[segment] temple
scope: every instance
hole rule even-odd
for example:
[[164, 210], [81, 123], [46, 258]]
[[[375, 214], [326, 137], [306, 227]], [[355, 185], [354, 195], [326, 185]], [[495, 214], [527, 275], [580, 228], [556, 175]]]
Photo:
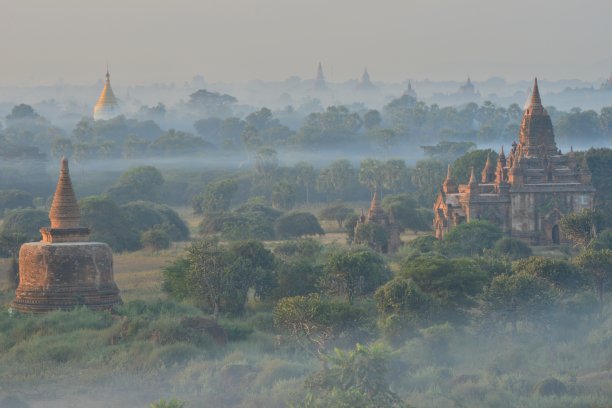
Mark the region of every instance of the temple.
[[120, 111], [118, 101], [113, 92], [110, 82], [110, 75], [107, 68], [106, 77], [106, 81], [103, 89], [93, 109], [93, 116], [94, 120], [106, 120], [111, 119], [119, 115]]
[[456, 94], [469, 96], [478, 94], [472, 82], [470, 77], [468, 76], [466, 83], [464, 83], [458, 90]]
[[[401, 244], [400, 235], [400, 231], [392, 215], [388, 216], [383, 209], [380, 202], [379, 196], [377, 191], [375, 191], [366, 217], [363, 211], [357, 222], [354, 235], [356, 244], [364, 244], [372, 247], [379, 252], [388, 253], [393, 253], [397, 251]], [[384, 239], [380, 240], [379, 237], [373, 237], [371, 230], [364, 234], [359, 231], [369, 224], [375, 224], [384, 235]]]
[[314, 85], [314, 90], [320, 91], [325, 90], [327, 90], [327, 86], [322, 67], [321, 63], [319, 62], [317, 70], [317, 73]]
[[19, 283], [11, 308], [20, 312], [40, 313], [58, 309], [68, 309], [82, 305], [98, 310], [111, 308], [121, 302], [118, 288], [114, 280], [112, 251], [106, 243], [88, 242], [89, 230], [80, 225], [80, 211], [72, 185], [68, 167], [68, 161], [64, 158], [61, 162], [60, 174], [49, 215], [51, 225], [41, 229], [42, 241], [23, 244], [19, 253]]
[[407, 95], [412, 97], [416, 99], [417, 98], [417, 94], [412, 87], [410, 80], [406, 89], [403, 94], [403, 95]]
[[375, 90], [376, 88], [374, 84], [371, 81], [367, 68], [365, 68], [361, 79], [357, 86], [357, 89], [363, 91], [368, 91]]
[[584, 160], [578, 160], [573, 152], [563, 155], [556, 145], [551, 118], [542, 103], [536, 78], [530, 100], [525, 108], [519, 134], [519, 143], [514, 142], [507, 158], [502, 146], [496, 164], [488, 157], [479, 179], [473, 167], [468, 184], [456, 184], [450, 166], [434, 206], [434, 228], [436, 237], [440, 239], [453, 227], [459, 224], [479, 219], [488, 220], [500, 226], [506, 234], [536, 245], [558, 244], [566, 241], [559, 230], [559, 221], [563, 215], [586, 208], [593, 208], [595, 190], [591, 183], [591, 174]]

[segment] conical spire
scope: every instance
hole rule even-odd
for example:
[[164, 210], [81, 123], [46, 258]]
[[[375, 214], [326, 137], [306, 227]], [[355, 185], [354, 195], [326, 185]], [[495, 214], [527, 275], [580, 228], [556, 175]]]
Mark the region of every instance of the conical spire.
[[468, 183], [469, 185], [473, 185], [477, 184], [475, 174], [474, 168], [472, 165], [471, 170], [470, 178]]
[[487, 155], [487, 157], [486, 162], [481, 174], [481, 179], [483, 183], [488, 183], [493, 181], [495, 172], [490, 160], [490, 151]]
[[444, 193], [448, 194], [449, 193], [456, 193], [457, 191], [457, 186], [452, 177], [452, 171], [451, 166], [452, 165], [448, 164], [447, 173], [446, 177], [443, 183], [443, 189]]
[[68, 165], [68, 160], [64, 157], [61, 161], [61, 168], [58, 182], [49, 215], [52, 229], [56, 229], [79, 228], [80, 220], [80, 211], [72, 185]]
[[110, 82], [110, 74], [107, 68], [105, 85], [94, 107], [93, 113], [94, 119], [98, 120], [101, 119], [105, 120], [113, 117], [118, 114], [118, 101], [114, 94]]
[[543, 113], [543, 107], [540, 95], [538, 86], [537, 77], [534, 80], [533, 90], [532, 92], [531, 99], [529, 105], [529, 109], [530, 109], [532, 113]]
[[370, 208], [368, 212], [368, 220], [372, 222], [382, 222], [384, 219], [384, 212], [381, 206], [378, 193], [379, 192], [375, 191], [371, 203]]
[[317, 70], [317, 73], [315, 81], [314, 88], [318, 90], [325, 89], [326, 87], [326, 83], [323, 71], [321, 62], [319, 62]]

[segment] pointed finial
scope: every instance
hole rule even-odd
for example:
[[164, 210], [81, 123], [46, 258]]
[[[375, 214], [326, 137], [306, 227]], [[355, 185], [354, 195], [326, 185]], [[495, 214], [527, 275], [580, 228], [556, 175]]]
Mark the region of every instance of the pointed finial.
[[473, 185], [471, 184], [476, 184], [475, 172], [474, 171], [474, 166], [471, 167], [471, 172], [469, 182], [468, 184]]
[[72, 185], [69, 172], [68, 161], [64, 156], [61, 160], [61, 165], [60, 174], [50, 211], [49, 216], [51, 223], [51, 228], [78, 228], [80, 223], [80, 211]]
[[499, 156], [501, 157], [505, 157], [504, 149], [503, 144], [501, 147]]
[[446, 180], [450, 180], [452, 175], [451, 170], [451, 165], [449, 162], [447, 169], [447, 171]]
[[530, 102], [530, 109], [531, 107], [532, 111], [541, 111], [544, 109], [543, 108], [539, 91], [537, 76], [534, 80], [534, 82], [532, 94]]

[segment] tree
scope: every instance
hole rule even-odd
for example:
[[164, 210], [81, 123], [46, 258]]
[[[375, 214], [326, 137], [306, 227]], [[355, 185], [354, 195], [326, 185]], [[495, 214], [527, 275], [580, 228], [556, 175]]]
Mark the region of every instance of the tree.
[[497, 275], [483, 293], [484, 309], [485, 315], [493, 320], [511, 324], [513, 334], [517, 335], [517, 322], [523, 322], [534, 321], [546, 315], [551, 309], [555, 301], [556, 294], [551, 284], [536, 276], [523, 273], [508, 275]]
[[40, 239], [40, 230], [41, 228], [49, 225], [49, 218], [47, 212], [36, 209], [26, 208], [13, 210], [6, 213], [4, 219], [0, 232], [6, 233], [23, 235], [27, 241], [35, 241]]
[[282, 216], [275, 221], [274, 229], [278, 238], [286, 238], [299, 237], [309, 235], [323, 235], [324, 232], [315, 216], [313, 214], [306, 212], [292, 212]]
[[294, 185], [286, 181], [279, 181], [273, 185], [272, 190], [272, 194], [271, 198], [273, 207], [278, 209], [287, 210], [292, 209], [294, 205], [296, 200], [296, 194]]
[[474, 296], [480, 294], [488, 279], [487, 274], [472, 259], [448, 259], [436, 254], [425, 254], [405, 259], [402, 263], [399, 276], [408, 279], [412, 279], [421, 290], [435, 298], [442, 309], [446, 319], [462, 321], [465, 317], [465, 311], [474, 305]]
[[601, 305], [603, 305], [603, 297], [608, 285], [612, 282], [612, 250], [608, 249], [595, 250], [591, 249], [588, 249], [583, 252], [573, 259], [574, 264], [583, 269], [595, 287]]
[[488, 156], [492, 165], [495, 166], [499, 157], [496, 152], [490, 149], [482, 149], [480, 150], [472, 150], [455, 160], [452, 166], [453, 175], [455, 176], [459, 183], [467, 183], [469, 179], [472, 166], [478, 175], [483, 170]]
[[375, 159], [368, 159], [361, 160], [358, 181], [364, 185], [372, 192], [379, 190], [382, 184], [383, 178], [383, 174], [382, 163]]
[[354, 210], [339, 202], [340, 203], [333, 204], [322, 209], [319, 214], [319, 218], [323, 220], [336, 221], [338, 225], [338, 228], [342, 228], [345, 220], [350, 215], [354, 214]]
[[263, 147], [258, 149], [255, 156], [255, 168], [258, 174], [262, 176], [267, 179], [271, 178], [278, 166], [278, 159], [276, 150], [270, 147]]
[[125, 227], [130, 227], [140, 232], [144, 232], [150, 230], [156, 230], [163, 231], [171, 241], [183, 241], [189, 238], [189, 228], [181, 218], [176, 211], [166, 205], [143, 201], [135, 201], [120, 206], [120, 213], [126, 223]]
[[354, 350], [344, 351], [336, 348], [334, 353], [325, 357], [326, 367], [307, 381], [310, 392], [300, 406], [304, 408], [334, 407], [343, 408], [396, 408], [407, 407], [397, 395], [389, 389], [388, 370], [390, 358], [389, 352], [379, 345], [368, 347], [356, 343]]
[[598, 230], [602, 229], [605, 222], [605, 215], [598, 210], [584, 209], [579, 212], [575, 212], [566, 214], [562, 217], [559, 224], [563, 234], [578, 245], [584, 247], [588, 247], [593, 240], [597, 238]]
[[161, 186], [164, 182], [163, 176], [158, 169], [152, 166], [142, 166], [130, 169], [122, 174], [116, 184], [107, 190], [107, 194], [116, 202], [121, 204], [126, 202], [139, 200], [152, 201], [156, 201]]
[[426, 231], [431, 230], [431, 218], [424, 219], [422, 215], [417, 209], [417, 205], [416, 201], [406, 194], [398, 194], [396, 195], [387, 195], [382, 201], [381, 205], [390, 218], [401, 230]]
[[355, 183], [357, 177], [355, 170], [348, 160], [337, 160], [328, 167], [321, 170], [317, 182], [317, 187], [318, 191], [334, 195], [337, 197], [341, 197], [343, 193]]
[[306, 351], [317, 358], [322, 359], [327, 349], [329, 342], [346, 330], [356, 327], [364, 317], [364, 312], [360, 309], [355, 308], [345, 302], [324, 299], [318, 294], [311, 294], [306, 296], [297, 296], [285, 298], [278, 301], [273, 311], [275, 326], [285, 331]]
[[247, 292], [252, 282], [252, 273], [240, 259], [235, 259], [231, 253], [223, 248], [214, 240], [207, 239], [193, 242], [187, 249], [186, 258], [188, 262], [187, 281], [191, 288], [191, 295], [211, 309], [213, 319], [217, 322], [220, 311], [233, 312], [239, 312], [243, 310]]
[[410, 184], [410, 177], [404, 160], [396, 159], [392, 159], [383, 163], [381, 168], [382, 176], [382, 187], [388, 190], [395, 192], [406, 189]]
[[232, 242], [227, 249], [232, 259], [240, 261], [242, 270], [247, 270], [250, 275], [242, 277], [250, 282], [251, 286], [254, 290], [255, 297], [266, 298], [270, 297], [275, 287], [274, 279], [276, 268], [276, 262], [274, 254], [263, 245], [260, 241], [254, 240]]
[[369, 110], [364, 114], [363, 119], [363, 123], [364, 127], [368, 130], [378, 127], [381, 123], [382, 122], [382, 118], [380, 114], [377, 110]]
[[446, 252], [454, 256], [472, 256], [482, 254], [484, 250], [492, 247], [496, 241], [502, 237], [502, 232], [500, 227], [488, 221], [480, 220], [477, 220], [466, 223], [460, 224], [453, 228], [444, 236], [443, 242], [443, 247]]
[[160, 229], [152, 229], [146, 231], [141, 234], [141, 242], [144, 247], [151, 249], [152, 252], [157, 252], [163, 249], [166, 249], [170, 247], [170, 237], [164, 230]]
[[518, 260], [512, 263], [512, 272], [515, 274], [528, 274], [546, 280], [557, 288], [564, 291], [575, 292], [583, 285], [583, 278], [579, 272], [570, 264], [567, 261], [545, 257], [537, 256], [533, 256], [528, 258]]
[[311, 259], [304, 257], [289, 260], [280, 264], [277, 269], [276, 274], [276, 286], [274, 290], [274, 298], [278, 299], [286, 297], [307, 295], [312, 293], [316, 293], [318, 289], [318, 283], [323, 273], [323, 267]]
[[592, 183], [596, 190], [596, 208], [602, 211], [606, 214], [612, 213], [612, 177], [609, 176], [612, 174], [612, 149], [608, 148], [590, 148], [585, 154], [588, 167], [592, 175]]
[[434, 202], [436, 195], [443, 181], [447, 171], [446, 166], [440, 161], [432, 159], [425, 159], [417, 162], [411, 173], [411, 180], [415, 187], [417, 187], [419, 195], [419, 204], [429, 206]]
[[90, 240], [100, 242], [105, 242], [115, 251], [131, 251], [141, 248], [140, 236], [140, 232], [129, 222], [125, 218], [120, 208], [113, 201], [108, 198], [100, 196], [92, 196], [80, 200], [79, 205], [81, 213], [81, 224], [91, 230]]
[[376, 223], [360, 223], [356, 225], [353, 240], [357, 244], [366, 245], [374, 250], [382, 253], [386, 253], [388, 249], [389, 234], [385, 227]]
[[392, 274], [382, 257], [378, 254], [370, 250], [361, 248], [349, 250], [340, 250], [329, 255], [324, 267], [324, 276], [322, 280], [322, 285], [328, 293], [343, 296], [348, 302], [352, 304], [356, 296], [372, 294], [379, 286], [389, 280]]
[[526, 258], [532, 255], [532, 251], [530, 246], [523, 241], [519, 239], [510, 237], [504, 237], [495, 242], [493, 247], [494, 251], [499, 254], [507, 257], [513, 260], [524, 258]]
[[18, 190], [0, 190], [0, 211], [7, 209], [13, 209], [23, 207], [32, 207], [33, 203], [33, 196], [29, 193], [24, 191]]
[[232, 179], [225, 179], [211, 182], [207, 184], [205, 192], [194, 197], [192, 201], [192, 204], [195, 214], [207, 213], [211, 213], [228, 210], [232, 199], [238, 189], [238, 185], [236, 181]]
[[299, 162], [294, 166], [295, 174], [295, 181], [297, 185], [303, 186], [305, 190], [306, 200], [306, 204], [310, 203], [309, 202], [309, 195], [310, 189], [316, 185], [317, 174], [313, 166], [306, 162]]

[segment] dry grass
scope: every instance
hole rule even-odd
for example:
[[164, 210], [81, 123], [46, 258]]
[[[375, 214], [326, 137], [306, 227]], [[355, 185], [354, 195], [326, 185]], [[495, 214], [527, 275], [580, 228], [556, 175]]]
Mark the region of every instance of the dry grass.
[[153, 253], [148, 250], [142, 250], [130, 253], [114, 254], [114, 264], [115, 280], [121, 291], [121, 296], [124, 301], [128, 301], [137, 299], [144, 300], [155, 300], [161, 298], [165, 298], [165, 294], [161, 291], [162, 279], [162, 269], [182, 254], [183, 244], [179, 243], [172, 246], [169, 250]]

